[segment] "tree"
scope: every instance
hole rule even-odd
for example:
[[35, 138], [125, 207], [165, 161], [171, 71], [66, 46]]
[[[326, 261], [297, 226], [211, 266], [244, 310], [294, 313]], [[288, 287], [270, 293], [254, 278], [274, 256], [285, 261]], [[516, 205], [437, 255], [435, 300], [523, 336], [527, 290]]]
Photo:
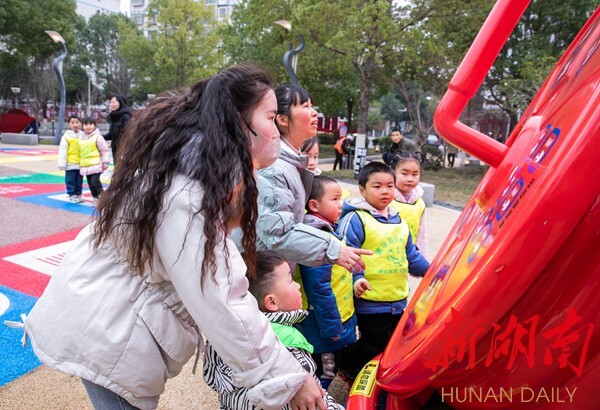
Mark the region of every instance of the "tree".
[[39, 119], [40, 110], [47, 102], [59, 93], [55, 75], [51, 70], [51, 61], [54, 55], [58, 53], [59, 48], [44, 31], [51, 30], [59, 32], [65, 40], [67, 48], [71, 49], [75, 44], [74, 24], [78, 24], [82, 19], [75, 13], [76, 5], [75, 0], [40, 0], [25, 2], [18, 0], [0, 0], [0, 85], [0, 95], [11, 96], [10, 87], [17, 86], [21, 88], [21, 98], [27, 100], [33, 115]]
[[119, 26], [119, 31], [121, 35], [121, 41], [119, 50], [124, 59], [126, 65], [131, 73], [132, 81], [132, 87], [131, 91], [134, 101], [141, 101], [146, 100], [148, 94], [159, 94], [165, 91], [167, 88], [158, 81], [159, 75], [158, 68], [154, 58], [157, 47], [156, 43], [146, 38], [137, 28], [130, 25], [121, 23]]
[[554, 4], [550, 4], [542, 0], [533, 0], [525, 12], [494, 64], [484, 83], [485, 91], [483, 96], [489, 102], [497, 105], [510, 116], [512, 126], [516, 125], [521, 112], [523, 112], [555, 64], [598, 5], [597, 0], [567, 0]]
[[[240, 3], [235, 9], [232, 16], [232, 24], [221, 27], [222, 49], [231, 63], [238, 63], [246, 61], [256, 61], [269, 68], [273, 73], [280, 84], [288, 81], [286, 72], [282, 64], [282, 57], [289, 47], [295, 48], [297, 44], [295, 27], [290, 34], [286, 29], [274, 24], [275, 20], [289, 19], [293, 9], [290, 2], [279, 0], [266, 0], [262, 1], [248, 0]], [[299, 56], [299, 64], [301, 68], [308, 49], [304, 49]]]
[[412, 6], [405, 9], [407, 16], [404, 20], [406, 25], [401, 40], [384, 55], [386, 80], [393, 88], [396, 95], [406, 110], [406, 115], [417, 136], [417, 146], [422, 147], [427, 141], [427, 136], [432, 130], [432, 117], [436, 106], [447, 85], [489, 11], [491, 4], [485, 0], [466, 1], [462, 0], [434, 0], [427, 2], [415, 2]]
[[[240, 3], [236, 8], [232, 17], [232, 24], [222, 28], [223, 50], [230, 62], [235, 63], [252, 60], [259, 62], [272, 70], [280, 85], [290, 81], [282, 63], [282, 57], [289, 47], [294, 48], [298, 45], [298, 33], [305, 37], [305, 48], [298, 56], [297, 74], [300, 85], [307, 89], [319, 111], [329, 116], [349, 116], [348, 107], [357, 93], [360, 82], [354, 68], [337, 55], [317, 46], [310, 38], [308, 32], [296, 16], [296, 4], [288, 1], [278, 0], [266, 0], [260, 1], [251, 0]], [[274, 23], [275, 20], [290, 19], [293, 28], [290, 32]]]
[[351, 67], [360, 79], [358, 103], [358, 116], [357, 133], [366, 134], [368, 110], [373, 90], [377, 67], [381, 64], [385, 48], [396, 41], [397, 35], [395, 24], [395, 7], [389, 0], [363, 1], [359, 0], [351, 1], [320, 1], [304, 0], [299, 2], [296, 12], [296, 17], [300, 24], [308, 33], [310, 39], [322, 48], [328, 51], [330, 55], [336, 55], [340, 57], [341, 65]]
[[202, 2], [191, 0], [153, 0], [148, 9], [148, 17], [156, 19], [156, 23], [160, 28], [153, 37], [156, 47], [154, 59], [157, 66], [158, 76], [156, 80], [166, 89], [181, 87], [216, 73], [223, 66], [223, 58], [219, 48], [218, 24], [215, 19], [213, 10], [209, 8]]
[[120, 50], [120, 45], [122, 41], [122, 31], [124, 26], [135, 27], [134, 23], [124, 15], [118, 14], [111, 14], [97, 13], [90, 17], [87, 23], [78, 31], [77, 46], [77, 51], [74, 55], [74, 64], [81, 68], [89, 66], [94, 73], [96, 86], [104, 90], [104, 97], [106, 98], [115, 93], [129, 96], [132, 79]]

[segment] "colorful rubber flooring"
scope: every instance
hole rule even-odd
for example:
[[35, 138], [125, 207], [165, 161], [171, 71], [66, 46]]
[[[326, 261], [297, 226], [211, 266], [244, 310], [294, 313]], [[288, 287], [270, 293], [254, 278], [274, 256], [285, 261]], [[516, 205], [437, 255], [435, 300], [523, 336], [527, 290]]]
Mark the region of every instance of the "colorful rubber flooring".
[[[57, 169], [57, 147], [25, 147], [0, 145], [0, 233], [0, 319], [0, 387], [29, 372], [40, 365], [30, 346], [21, 347], [22, 330], [5, 326], [4, 321], [22, 322], [21, 315], [29, 312], [46, 286], [79, 230], [89, 222], [94, 212], [91, 196], [84, 180], [83, 203], [71, 204], [65, 191], [64, 172]], [[109, 183], [112, 167], [100, 177], [105, 186]]]

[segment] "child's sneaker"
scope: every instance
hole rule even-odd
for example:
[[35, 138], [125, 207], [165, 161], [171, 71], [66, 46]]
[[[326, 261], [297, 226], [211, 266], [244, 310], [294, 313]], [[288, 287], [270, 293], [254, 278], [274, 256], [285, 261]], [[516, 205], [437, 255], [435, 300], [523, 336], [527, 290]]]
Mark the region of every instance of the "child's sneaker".
[[97, 198], [93, 198], [93, 206], [97, 206], [98, 204], [99, 199]]
[[85, 202], [85, 201], [84, 197], [83, 199], [81, 195], [76, 195], [77, 201], [78, 203], [82, 203]]
[[78, 197], [77, 195], [73, 195], [69, 197], [69, 201], [72, 203], [79, 203], [80, 201], [79, 202]]

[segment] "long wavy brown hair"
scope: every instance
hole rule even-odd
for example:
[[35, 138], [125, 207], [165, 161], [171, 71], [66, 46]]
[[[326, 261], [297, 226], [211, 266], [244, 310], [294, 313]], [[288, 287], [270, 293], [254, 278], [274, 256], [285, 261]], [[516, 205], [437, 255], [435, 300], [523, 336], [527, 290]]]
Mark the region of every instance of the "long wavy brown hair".
[[[241, 219], [242, 241], [249, 277], [254, 278], [256, 258], [256, 233], [255, 226], [258, 213], [257, 197], [258, 192], [254, 176], [250, 141], [241, 125], [243, 116], [247, 121], [253, 110], [273, 84], [272, 74], [253, 63], [233, 66], [206, 80], [201, 81], [183, 90], [163, 95], [155, 99], [134, 118], [127, 127], [117, 154], [121, 159], [113, 174], [111, 184], [101, 197], [94, 232], [94, 247], [109, 242], [120, 252], [127, 262], [132, 274], [143, 275], [148, 267], [152, 268], [156, 232], [163, 209], [163, 196], [169, 189], [175, 174], [180, 173], [200, 183], [204, 191], [199, 212], [204, 219], [204, 257], [201, 267], [201, 284], [209, 274], [214, 282], [217, 269], [214, 252], [218, 243], [228, 235], [228, 222], [234, 219]], [[225, 261], [229, 256], [226, 247]]]

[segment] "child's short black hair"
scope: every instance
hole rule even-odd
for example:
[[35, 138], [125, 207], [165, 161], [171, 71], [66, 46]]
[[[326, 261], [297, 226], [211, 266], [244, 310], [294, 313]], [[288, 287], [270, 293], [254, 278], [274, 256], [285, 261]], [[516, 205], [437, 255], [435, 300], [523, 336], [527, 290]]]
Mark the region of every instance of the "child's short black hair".
[[81, 122], [81, 119], [76, 115], [72, 115], [68, 117], [67, 123], [68, 123], [73, 119], [75, 119]]
[[82, 122], [82, 124], [90, 124], [97, 125], [96, 120], [90, 117], [85, 117]]
[[272, 250], [257, 250], [256, 273], [256, 277], [253, 279], [249, 278], [249, 292], [257, 299], [260, 310], [264, 309], [263, 303], [264, 297], [271, 292], [272, 286], [271, 282], [275, 279], [275, 269], [283, 263], [289, 263], [279, 252]]
[[363, 167], [360, 171], [358, 177], [358, 184], [364, 188], [366, 188], [366, 185], [372, 173], [386, 173], [390, 175], [394, 178], [395, 183], [395, 174], [393, 170], [387, 165], [381, 162], [373, 161]]
[[320, 201], [325, 193], [325, 186], [330, 183], [338, 183], [334, 178], [324, 175], [317, 175], [313, 179], [309, 196], [307, 198], [306, 209], [309, 210], [308, 205], [309, 200], [315, 200]]

